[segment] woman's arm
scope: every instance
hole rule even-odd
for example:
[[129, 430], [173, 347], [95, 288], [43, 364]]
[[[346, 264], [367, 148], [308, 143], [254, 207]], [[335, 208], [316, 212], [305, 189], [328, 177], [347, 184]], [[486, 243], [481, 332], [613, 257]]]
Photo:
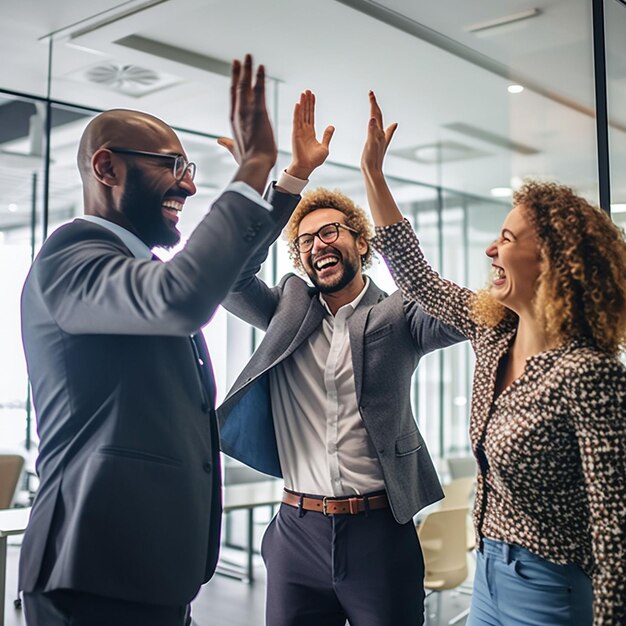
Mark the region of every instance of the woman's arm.
[[470, 316], [469, 303], [473, 296], [472, 292], [440, 277], [425, 260], [416, 235], [408, 222], [404, 220], [387, 184], [383, 171], [384, 156], [398, 124], [392, 124], [384, 130], [381, 110], [374, 94], [370, 90], [370, 119], [368, 125], [366, 142], [362, 153], [361, 164], [369, 204], [376, 227], [376, 236], [372, 244], [384, 257], [395, 281], [405, 299], [416, 301], [425, 312], [458, 329], [462, 334], [471, 339], [476, 337], [477, 326]]
[[592, 548], [595, 563], [593, 573], [594, 609], [594, 626], [621, 624], [626, 623], [626, 368], [615, 359], [602, 355], [587, 359], [584, 367], [579, 368], [571, 381], [571, 413], [578, 442], [589, 507]]

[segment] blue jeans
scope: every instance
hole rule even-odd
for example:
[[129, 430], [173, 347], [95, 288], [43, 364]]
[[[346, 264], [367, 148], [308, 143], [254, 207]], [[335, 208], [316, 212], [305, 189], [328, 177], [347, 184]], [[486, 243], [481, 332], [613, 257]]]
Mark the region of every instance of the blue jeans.
[[477, 552], [476, 571], [470, 612], [466, 626], [592, 626], [592, 589], [591, 580], [580, 567], [574, 564], [561, 565], [550, 562], [517, 545], [485, 538], [482, 552]]

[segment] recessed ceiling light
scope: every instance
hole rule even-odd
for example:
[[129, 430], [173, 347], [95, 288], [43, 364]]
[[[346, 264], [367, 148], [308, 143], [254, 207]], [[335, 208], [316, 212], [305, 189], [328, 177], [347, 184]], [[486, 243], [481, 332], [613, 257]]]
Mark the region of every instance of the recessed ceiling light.
[[490, 190], [490, 194], [494, 197], [512, 197], [512, 189], [509, 187], [495, 187]]
[[512, 94], [515, 94], [520, 93], [524, 91], [524, 87], [522, 85], [516, 84], [512, 84], [507, 87], [508, 92]]
[[9, 212], [17, 212], [18, 208], [18, 205], [14, 203], [12, 203], [7, 206]]
[[617, 204], [611, 204], [611, 213], [626, 213], [626, 203], [619, 203]]

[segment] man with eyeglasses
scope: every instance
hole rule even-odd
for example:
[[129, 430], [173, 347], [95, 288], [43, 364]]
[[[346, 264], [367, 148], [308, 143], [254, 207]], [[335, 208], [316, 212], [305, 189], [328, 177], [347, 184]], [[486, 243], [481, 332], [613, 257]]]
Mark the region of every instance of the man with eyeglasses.
[[319, 189], [304, 195], [292, 216], [283, 213], [292, 262], [311, 282], [289, 273], [274, 287], [267, 286], [257, 275], [273, 240], [260, 248], [238, 279], [223, 305], [238, 317], [266, 332], [264, 338], [218, 410], [222, 451], [256, 469], [284, 479], [285, 488], [282, 506], [264, 534], [262, 552], [267, 568], [266, 626], [343, 626], [348, 619], [350, 626], [415, 626], [423, 621], [423, 560], [412, 518], [420, 509], [444, 497], [437, 476], [410, 406], [411, 378], [423, 354], [461, 341], [464, 337], [403, 300], [399, 291], [388, 297], [362, 272], [371, 262], [372, 229], [363, 210], [341, 192]]
[[[249, 55], [243, 64], [233, 62], [231, 121], [240, 164], [233, 180], [192, 234], [185, 247], [166, 264], [152, 259], [152, 246], [171, 247], [181, 239], [176, 224], [187, 199], [195, 193], [195, 165], [188, 161], [177, 134], [161, 120], [138, 111], [114, 110], [96, 116], [87, 126], [79, 145], [78, 164], [84, 187], [84, 216], [58, 229], [46, 240], [26, 280], [22, 300], [23, 339], [40, 437], [39, 486], [21, 551], [20, 580], [28, 626], [181, 626], [189, 621], [188, 604], [214, 572], [218, 553], [221, 507], [218, 438], [214, 409], [214, 379], [200, 328], [206, 324], [252, 254], [273, 232], [276, 220], [292, 211], [300, 197], [273, 187], [266, 202], [260, 197], [276, 157], [276, 147], [265, 106], [263, 66], [258, 67], [255, 80]], [[294, 173], [308, 176], [306, 167]]]

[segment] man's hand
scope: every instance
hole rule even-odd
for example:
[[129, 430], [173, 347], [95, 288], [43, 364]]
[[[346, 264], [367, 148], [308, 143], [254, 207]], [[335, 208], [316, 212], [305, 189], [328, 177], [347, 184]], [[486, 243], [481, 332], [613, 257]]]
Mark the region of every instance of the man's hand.
[[265, 82], [264, 65], [258, 65], [254, 87], [252, 83], [252, 56], [247, 54], [242, 65], [238, 60], [234, 60], [232, 66], [231, 95], [231, 111], [230, 116], [233, 133], [233, 141], [232, 152], [240, 167], [233, 180], [246, 182], [260, 193], [263, 192], [268, 176], [276, 160], [277, 152], [272, 129], [265, 103]]
[[377, 102], [374, 92], [370, 90], [369, 94], [370, 108], [370, 119], [368, 124], [366, 141], [363, 150], [361, 158], [361, 168], [364, 173], [371, 174], [382, 173], [382, 168], [385, 154], [397, 127], [397, 123], [393, 123], [384, 130], [382, 112]]
[[321, 142], [317, 141], [315, 129], [315, 95], [308, 89], [300, 95], [300, 100], [294, 107], [292, 135], [292, 162], [286, 169], [287, 173], [297, 178], [304, 180], [308, 179], [311, 173], [325, 161], [329, 153], [329, 145], [335, 129], [331, 125], [325, 129]]

